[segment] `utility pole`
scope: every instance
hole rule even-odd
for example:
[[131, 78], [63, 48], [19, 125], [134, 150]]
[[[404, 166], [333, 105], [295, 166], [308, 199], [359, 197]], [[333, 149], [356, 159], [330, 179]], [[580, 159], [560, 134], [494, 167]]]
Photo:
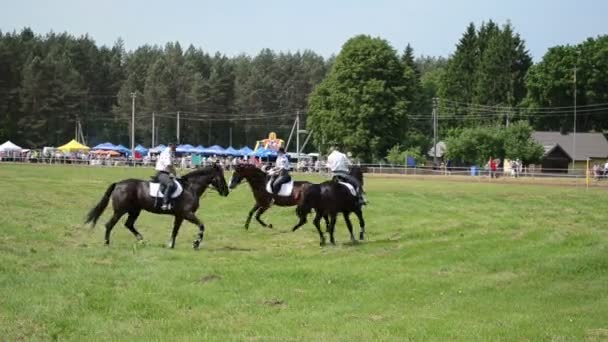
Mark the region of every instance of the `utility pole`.
[[131, 129], [131, 147], [132, 157], [136, 156], [135, 155], [135, 108], [135, 104], [136, 92], [132, 92], [131, 94], [132, 100], [132, 108]]
[[298, 171], [298, 167], [300, 159], [300, 145], [299, 141], [300, 129], [299, 110], [296, 113], [296, 126], [297, 124], [296, 131], [296, 150], [298, 163], [296, 165], [296, 171]]
[[433, 158], [434, 166], [438, 165], [437, 164], [437, 120], [438, 112], [437, 114], [438, 98], [436, 97], [434, 98], [433, 99], [433, 107], [432, 111], [433, 123], [433, 145], [434, 143], [433, 152]]
[[576, 61], [575, 59], [574, 70], [574, 91], [573, 95], [574, 105], [574, 111], [573, 132], [573, 154], [572, 159], [573, 157], [572, 165], [573, 173], [575, 168], [576, 154], [576, 131], [577, 101], [577, 68], [578, 56]]
[[176, 139], [177, 139], [176, 143], [179, 144], [180, 144], [180, 113], [181, 112], [177, 111], [177, 115], [176, 120], [177, 118], [176, 127]]
[[152, 129], [151, 146], [152, 148], [156, 146], [155, 143], [155, 112], [153, 112], [152, 115]]

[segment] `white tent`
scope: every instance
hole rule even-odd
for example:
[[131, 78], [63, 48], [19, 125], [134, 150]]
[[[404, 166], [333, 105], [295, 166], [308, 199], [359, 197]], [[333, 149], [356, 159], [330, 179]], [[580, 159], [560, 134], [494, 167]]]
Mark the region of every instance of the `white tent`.
[[8, 141], [0, 145], [0, 152], [20, 152], [24, 150], [10, 141]]

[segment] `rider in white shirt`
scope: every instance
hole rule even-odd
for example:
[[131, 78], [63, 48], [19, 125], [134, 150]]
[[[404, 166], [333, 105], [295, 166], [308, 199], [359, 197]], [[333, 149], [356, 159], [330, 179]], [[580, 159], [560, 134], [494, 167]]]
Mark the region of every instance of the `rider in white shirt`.
[[343, 153], [339, 151], [336, 147], [332, 147], [331, 150], [332, 151], [329, 155], [327, 161], [327, 166], [332, 172], [333, 179], [338, 179], [344, 181], [353, 185], [357, 192], [359, 203], [363, 205], [367, 203], [363, 196], [363, 192], [360, 181], [354, 177], [349, 174], [349, 167], [351, 163], [347, 156]]
[[275, 163], [275, 167], [270, 171], [270, 174], [273, 175], [273, 179], [271, 187], [274, 194], [276, 195], [280, 190], [282, 185], [292, 180], [289, 174], [290, 163], [283, 147], [280, 147], [277, 152], [277, 158]]
[[167, 210], [171, 209], [169, 202], [170, 196], [175, 189], [174, 180], [173, 180], [176, 176], [176, 172], [173, 164], [174, 160], [175, 144], [170, 143], [167, 148], [161, 152], [156, 162], [155, 170], [157, 170], [156, 177], [161, 184], [164, 189], [163, 192], [164, 193], [163, 202], [161, 209], [163, 210]]

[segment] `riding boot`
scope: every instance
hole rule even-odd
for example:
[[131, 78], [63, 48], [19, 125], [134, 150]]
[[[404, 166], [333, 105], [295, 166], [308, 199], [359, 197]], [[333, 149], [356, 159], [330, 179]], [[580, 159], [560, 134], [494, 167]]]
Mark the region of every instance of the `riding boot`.
[[171, 187], [166, 187], [164, 194], [162, 207], [160, 208], [163, 210], [170, 210], [171, 208], [171, 204], [169, 203], [171, 192]]

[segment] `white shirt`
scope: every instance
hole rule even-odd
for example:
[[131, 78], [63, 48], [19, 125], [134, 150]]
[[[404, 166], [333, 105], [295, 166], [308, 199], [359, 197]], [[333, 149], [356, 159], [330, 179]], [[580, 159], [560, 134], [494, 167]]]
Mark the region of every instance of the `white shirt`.
[[171, 166], [173, 165], [173, 161], [172, 152], [170, 147], [167, 147], [162, 151], [157, 160], [155, 170], [160, 171], [167, 171], [167, 167]]
[[290, 166], [288, 159], [286, 155], [281, 155], [277, 157], [276, 162], [275, 169], [280, 170], [284, 169], [285, 170], [289, 170], [289, 166]]
[[608, 168], [608, 162], [606, 162], [604, 166], [604, 169], [607, 170]]
[[328, 156], [327, 167], [333, 172], [348, 172], [350, 163], [347, 156], [339, 151], [335, 150]]

